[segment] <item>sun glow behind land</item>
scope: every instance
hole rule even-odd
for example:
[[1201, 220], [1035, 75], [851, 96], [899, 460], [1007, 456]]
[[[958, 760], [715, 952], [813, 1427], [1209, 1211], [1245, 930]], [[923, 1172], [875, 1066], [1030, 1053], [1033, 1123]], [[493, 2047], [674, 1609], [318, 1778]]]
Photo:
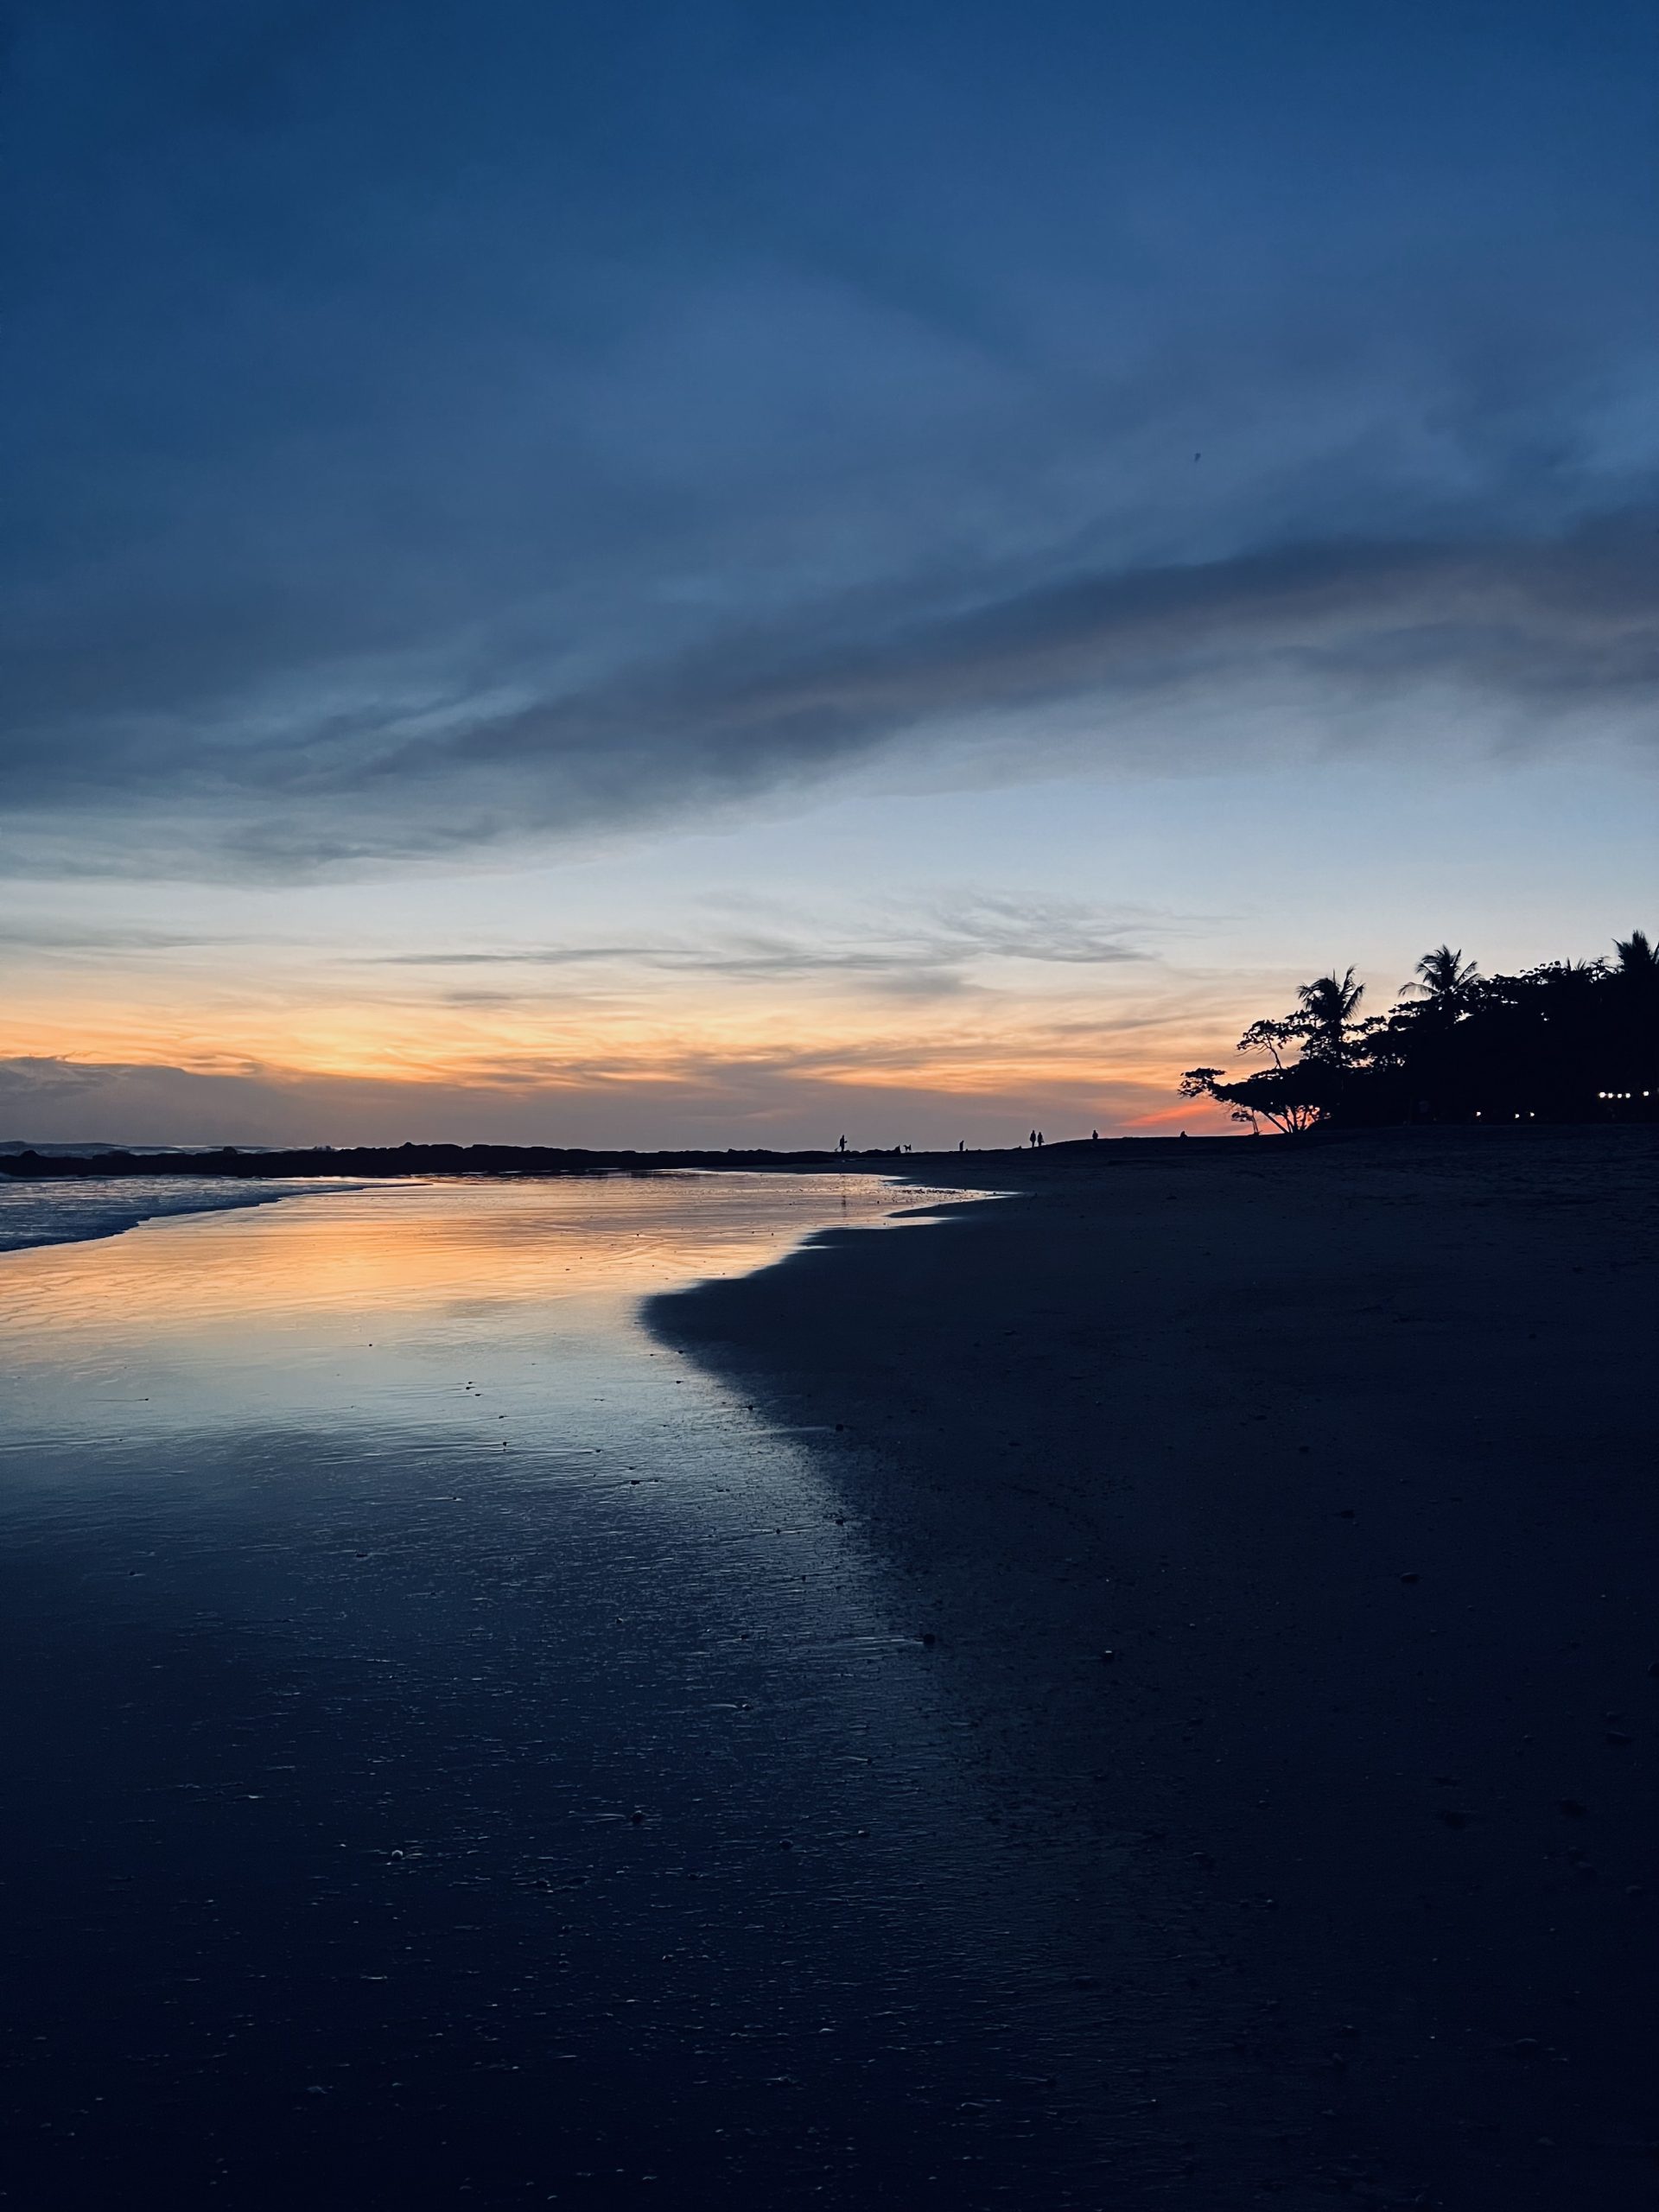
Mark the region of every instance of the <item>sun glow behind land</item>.
[[[1180, 1068], [1226, 1059], [1241, 1030], [1316, 966], [1355, 960], [1386, 1005], [1423, 949], [1424, 918], [1492, 967], [1599, 949], [1638, 911], [1649, 844], [1641, 779], [1596, 783], [1551, 765], [1446, 775], [1429, 809], [1385, 772], [1329, 763], [1318, 780], [1208, 778], [833, 799], [704, 836], [663, 835], [532, 863], [301, 887], [35, 882], [0, 916], [12, 941], [6, 1135], [211, 1141], [479, 1139], [594, 1144], [950, 1144], [1016, 1141], [1034, 1124], [1049, 1134], [1227, 1126], [1217, 1111], [1174, 1099]], [[1522, 912], [1509, 887], [1534, 885]]]
[[[529, 1141], [633, 1141], [674, 1143], [696, 1128], [703, 1141], [832, 1143], [850, 1116], [855, 1142], [1011, 1140], [1020, 1101], [1065, 1113], [1068, 1123], [1138, 1119], [1167, 1103], [1169, 1065], [1187, 1044], [1180, 1018], [1149, 977], [1139, 1005], [1080, 991], [1046, 996], [1013, 963], [1011, 975], [918, 1005], [871, 1004], [845, 985], [778, 988], [615, 975], [577, 992], [527, 989], [513, 1006], [454, 1005], [410, 983], [367, 993], [336, 979], [277, 969], [258, 984], [173, 973], [133, 981], [119, 997], [78, 996], [71, 1012], [21, 992], [12, 1009], [13, 1052], [20, 1057], [159, 1067], [248, 1089], [239, 1133], [252, 1112], [261, 1135], [296, 1135], [296, 1116], [313, 1133], [354, 1136], [410, 1128], [421, 1135], [488, 1134], [508, 1125]], [[366, 1128], [353, 1095], [378, 1099]], [[106, 1109], [88, 1103], [75, 1118], [104, 1122]], [[230, 1127], [216, 1105], [212, 1128]]]

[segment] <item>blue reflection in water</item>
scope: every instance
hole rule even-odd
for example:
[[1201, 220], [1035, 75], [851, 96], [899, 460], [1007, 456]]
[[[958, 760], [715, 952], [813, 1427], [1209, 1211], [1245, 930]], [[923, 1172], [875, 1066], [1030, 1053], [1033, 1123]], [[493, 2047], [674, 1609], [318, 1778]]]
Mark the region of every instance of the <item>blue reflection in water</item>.
[[679, 1177], [384, 1188], [155, 1224], [111, 1243], [15, 1254], [2, 1262], [3, 1613], [15, 1689], [4, 1722], [14, 1816], [1, 1846], [11, 1923], [8, 2005], [16, 2202], [41, 2204], [596, 2202], [641, 2184], [658, 2203], [1014, 2202], [1034, 2158], [1046, 2204], [1082, 2203], [1090, 2084], [1076, 2075], [1077, 2007], [1052, 1912], [999, 1841], [902, 1593], [848, 1528], [805, 1454], [637, 1326], [641, 1294], [771, 1258], [816, 1224], [880, 1221], [901, 1198], [871, 1178]]

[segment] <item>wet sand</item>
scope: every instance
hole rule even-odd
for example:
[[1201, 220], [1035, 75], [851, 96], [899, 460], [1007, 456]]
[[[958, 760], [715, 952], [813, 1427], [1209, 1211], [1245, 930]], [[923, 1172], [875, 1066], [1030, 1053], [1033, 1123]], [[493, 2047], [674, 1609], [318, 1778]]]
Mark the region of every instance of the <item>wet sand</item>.
[[118, 2204], [371, 2212], [525, 2203], [879, 2211], [1027, 2204], [1099, 2212], [1107, 2181], [1157, 2161], [1156, 2140], [1120, 2132], [1076, 2059], [1092, 2040], [1096, 1993], [1076, 1981], [1065, 1897], [988, 1800], [901, 1583], [841, 1510], [809, 1446], [642, 1331], [642, 1294], [760, 1265], [823, 1223], [884, 1223], [893, 1192], [873, 1177], [722, 1176], [425, 1184], [323, 1192], [0, 1257], [0, 1760], [9, 1811], [0, 1832], [0, 2204], [29, 2212], [97, 2212]]
[[[1659, 1489], [1654, 1437], [1653, 1342], [1659, 1268], [1659, 1145], [1649, 1130], [1494, 1136], [1408, 1132], [1301, 1151], [1265, 1141], [1112, 1144], [949, 1163], [950, 1175], [1021, 1190], [903, 1236], [830, 1236], [761, 1273], [656, 1301], [652, 1325], [782, 1424], [805, 1429], [848, 1513], [905, 1579], [914, 1624], [962, 1719], [963, 1754], [1039, 1878], [1071, 1901], [1072, 1955], [1091, 2004], [1075, 2069], [1122, 2157], [1103, 2199], [1114, 2206], [1369, 2203], [1523, 2208], [1650, 2206], [1659, 2186], [1652, 1996], [1659, 1824]], [[947, 1162], [906, 1162], [940, 1181]]]

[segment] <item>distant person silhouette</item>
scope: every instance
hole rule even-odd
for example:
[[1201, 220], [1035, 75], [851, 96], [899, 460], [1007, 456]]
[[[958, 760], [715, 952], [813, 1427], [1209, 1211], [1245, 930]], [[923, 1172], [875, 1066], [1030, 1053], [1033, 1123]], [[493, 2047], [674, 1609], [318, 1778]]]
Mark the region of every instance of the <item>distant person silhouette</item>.
[[1046, 1141], [1044, 1134], [1039, 1130], [1036, 1136], [1036, 1144], [1039, 1148], [1042, 1148]]
[[1033, 1128], [1029, 1133], [1028, 1142], [1030, 1148], [1036, 1148], [1038, 1139], [1036, 1129]]
[[965, 1140], [958, 1141], [958, 1149], [959, 1154], [965, 1152]]
[[1099, 1140], [1099, 1133], [1097, 1128], [1091, 1130], [1091, 1141], [1097, 1142]]
[[844, 1155], [848, 1148], [848, 1141], [846, 1137], [843, 1134], [839, 1139], [838, 1148], [839, 1154]]

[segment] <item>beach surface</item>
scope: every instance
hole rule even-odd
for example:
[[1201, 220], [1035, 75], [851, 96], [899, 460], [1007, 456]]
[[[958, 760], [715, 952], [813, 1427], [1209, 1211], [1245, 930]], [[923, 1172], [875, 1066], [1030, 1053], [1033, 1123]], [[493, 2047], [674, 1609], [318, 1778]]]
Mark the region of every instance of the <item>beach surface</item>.
[[762, 1272], [655, 1300], [652, 1325], [777, 1421], [809, 1437], [848, 1514], [899, 1576], [993, 1815], [1070, 1908], [1071, 1962], [1092, 2010], [1077, 2043], [1073, 2089], [1106, 2111], [1123, 2161], [1103, 2202], [1540, 2207], [1651, 2205], [1659, 2183], [1651, 1996], [1659, 1825], [1659, 1516], [1652, 1352], [1659, 1272], [1659, 1144], [1630, 1131], [1386, 1134], [1317, 1147], [1240, 1141], [1116, 1143], [949, 1163], [951, 1178], [1018, 1189], [1012, 1203], [948, 1210], [920, 1234], [875, 1238], [831, 1232]]
[[[249, 2211], [516, 2204], [886, 2208], [1023, 2205], [1038, 2175], [1045, 2205], [1091, 2212], [1124, 2175], [1158, 2170], [1158, 2131], [1122, 2131], [1093, 2070], [1095, 1993], [1076, 1982], [1062, 1858], [1038, 1865], [988, 1799], [903, 1583], [841, 1510], [806, 1434], [764, 1414], [641, 1327], [642, 1297], [759, 1267], [829, 1223], [880, 1236], [900, 1193], [878, 1177], [770, 1174], [404, 1181], [185, 1214], [0, 1255], [0, 1754], [10, 1815], [0, 1833], [0, 2205], [77, 2212], [137, 2202]], [[88, 1185], [79, 1229], [116, 1228], [121, 1194]]]

